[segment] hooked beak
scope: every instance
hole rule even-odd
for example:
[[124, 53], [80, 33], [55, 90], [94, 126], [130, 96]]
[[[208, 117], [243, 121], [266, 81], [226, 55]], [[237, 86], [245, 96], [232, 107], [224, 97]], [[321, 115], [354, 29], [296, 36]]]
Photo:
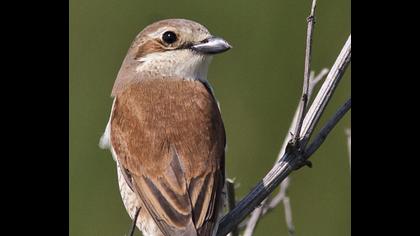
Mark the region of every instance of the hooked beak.
[[219, 37], [212, 36], [198, 43], [191, 46], [191, 49], [197, 52], [205, 54], [216, 54], [224, 52], [228, 50], [233, 47], [228, 43], [228, 42], [223, 39]]

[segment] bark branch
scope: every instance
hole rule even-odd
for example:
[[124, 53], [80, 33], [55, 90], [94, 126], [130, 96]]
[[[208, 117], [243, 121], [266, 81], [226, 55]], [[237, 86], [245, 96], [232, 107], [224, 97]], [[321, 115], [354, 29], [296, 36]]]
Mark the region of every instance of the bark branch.
[[[263, 208], [264, 207], [260, 206], [253, 211], [247, 224], [243, 236], [252, 236], [259, 219], [262, 214]], [[265, 204], [267, 200], [266, 198], [261, 204], [261, 205], [265, 205]]]
[[286, 222], [288, 229], [289, 235], [291, 236], [295, 235], [295, 228], [292, 219], [292, 214], [290, 200], [288, 196], [285, 196], [283, 200], [284, 209], [285, 213]]
[[314, 129], [332, 96], [346, 69], [351, 59], [351, 35], [350, 35], [335, 62], [322, 86], [319, 91], [307, 113], [304, 120], [301, 133], [302, 138], [303, 136], [302, 143], [303, 148], [307, 144], [312, 134]]
[[[290, 177], [287, 177], [281, 184], [279, 193], [275, 197], [269, 201], [263, 201], [260, 207], [254, 210], [251, 214], [249, 220], [239, 226], [240, 229], [246, 227], [244, 235], [252, 235], [259, 220], [263, 216], [273, 209], [280, 203], [281, 203], [286, 196], [287, 189], [289, 185], [289, 181]], [[291, 133], [295, 129], [297, 122], [297, 115], [299, 111], [299, 107], [303, 104], [299, 103], [289, 128], [289, 131], [286, 136], [283, 143], [278, 156], [276, 162], [283, 156], [286, 147], [290, 139], [292, 138]], [[328, 69], [324, 68], [316, 77], [314, 72], [312, 71], [310, 76], [308, 92], [308, 102], [310, 99], [314, 89], [318, 82], [322, 80], [328, 72]], [[294, 229], [291, 216], [291, 212], [285, 211], [286, 222], [291, 236], [293, 235]], [[283, 202], [283, 204], [286, 204], [289, 211], [291, 211], [290, 201], [286, 202], [288, 203]]]
[[[286, 151], [282, 157], [272, 168], [267, 174], [251, 191], [251, 192], [240, 201], [237, 206], [221, 219], [217, 234], [219, 236], [223, 236], [227, 234], [235, 227], [261, 203], [292, 171], [300, 168], [306, 159], [311, 156], [303, 156], [303, 153]], [[314, 130], [314, 128], [318, 122], [320, 117], [324, 111], [335, 89], [342, 77], [344, 72], [351, 60], [351, 37], [350, 35], [334, 64], [310, 108], [303, 119], [302, 129], [300, 134], [303, 134], [304, 148]]]
[[[295, 128], [297, 124], [298, 117], [298, 113], [301, 105], [303, 104], [299, 103], [297, 108], [294, 114], [291, 124], [289, 128], [289, 131], [286, 136], [283, 143], [279, 153], [277, 157], [276, 162], [280, 160], [280, 159], [284, 154], [286, 147], [287, 146], [289, 141], [292, 137], [291, 132], [296, 129]], [[329, 70], [325, 68], [321, 70], [321, 72], [316, 76], [314, 76], [314, 72], [311, 72], [308, 94], [308, 101], [309, 101], [312, 95], [313, 91], [315, 87], [327, 74]]]
[[308, 100], [309, 85], [310, 79], [311, 63], [312, 49], [313, 33], [315, 21], [316, 0], [313, 0], [310, 14], [307, 18], [307, 36], [306, 40], [305, 61], [304, 78], [303, 89], [298, 112], [297, 119], [298, 122], [295, 128], [294, 137], [292, 142], [295, 144], [299, 143], [301, 129], [302, 127], [303, 121], [306, 111]]
[[305, 157], [308, 156], [308, 157], [312, 155], [322, 144], [323, 143], [330, 132], [335, 126], [338, 123], [351, 107], [351, 98], [349, 98], [339, 109], [335, 114], [320, 131], [314, 139], [314, 140], [308, 147], [305, 152]]
[[348, 153], [349, 161], [349, 165], [351, 169], [351, 129], [346, 129], [347, 143]]
[[[230, 211], [235, 208], [236, 204], [235, 197], [235, 191], [234, 180], [230, 179], [226, 179], [227, 191], [228, 203], [228, 207], [229, 211]], [[239, 232], [237, 227], [234, 227], [231, 232], [230, 235], [231, 236], [239, 236]]]

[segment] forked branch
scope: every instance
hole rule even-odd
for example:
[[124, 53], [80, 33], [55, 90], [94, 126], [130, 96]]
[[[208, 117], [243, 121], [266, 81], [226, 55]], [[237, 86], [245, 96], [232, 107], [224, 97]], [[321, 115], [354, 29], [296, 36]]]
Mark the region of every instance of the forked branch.
[[[254, 210], [248, 220], [239, 226], [240, 229], [246, 227], [245, 230], [244, 236], [252, 235], [259, 220], [271, 210], [275, 208], [279, 204], [283, 202], [284, 207], [285, 211], [285, 216], [288, 229], [290, 236], [294, 236], [294, 228], [292, 219], [291, 206], [290, 201], [284, 201], [284, 199], [289, 199], [286, 195], [289, 184], [290, 175], [282, 182], [280, 186], [280, 190], [278, 194], [270, 200], [263, 201], [260, 206]], [[283, 156], [286, 147], [292, 137], [291, 134], [294, 130], [297, 124], [297, 116], [299, 109], [302, 105], [302, 103], [299, 103], [293, 118], [287, 134], [284, 140], [277, 159], [276, 162]], [[328, 72], [328, 69], [324, 68], [316, 77], [315, 74], [312, 70], [309, 80], [308, 95], [308, 101], [310, 101], [311, 96], [316, 85], [319, 82], [323, 79]]]
[[[285, 178], [293, 171], [301, 167], [311, 155], [304, 155], [305, 151], [301, 152], [292, 152], [287, 150], [280, 159], [265, 176], [251, 191], [251, 192], [240, 201], [237, 206], [221, 219], [217, 234], [219, 236], [223, 236], [227, 234], [251, 213], [261, 202], [265, 200], [270, 193], [274, 191]], [[299, 134], [302, 138], [303, 145], [300, 147], [305, 147], [309, 140], [313, 132], [315, 127], [324, 111], [345, 71], [351, 60], [351, 35], [347, 41], [341, 51], [322, 86], [308, 111], [304, 117], [301, 130]]]

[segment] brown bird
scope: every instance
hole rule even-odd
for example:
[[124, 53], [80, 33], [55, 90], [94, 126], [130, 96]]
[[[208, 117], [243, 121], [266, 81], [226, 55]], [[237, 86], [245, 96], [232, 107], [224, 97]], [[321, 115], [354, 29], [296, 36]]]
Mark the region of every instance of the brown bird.
[[171, 236], [181, 235], [192, 236], [206, 236], [215, 235], [223, 204], [222, 195], [225, 179], [224, 157], [225, 153], [225, 132], [217, 101], [207, 80], [207, 72], [212, 55], [226, 51], [232, 47], [225, 40], [211, 35], [205, 27], [193, 21], [182, 19], [168, 19], [151, 24], [138, 34], [128, 51], [117, 77], [112, 90], [113, 103], [110, 118], [100, 142], [101, 147], [110, 149], [117, 166], [118, 179], [122, 199], [130, 217], [134, 220], [137, 212], [138, 218], [135, 225], [147, 236], [156, 236], [160, 235]]

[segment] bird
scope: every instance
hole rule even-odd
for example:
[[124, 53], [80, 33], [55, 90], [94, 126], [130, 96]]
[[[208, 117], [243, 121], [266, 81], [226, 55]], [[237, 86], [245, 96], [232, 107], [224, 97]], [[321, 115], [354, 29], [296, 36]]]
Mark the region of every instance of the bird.
[[185, 19], [168, 19], [155, 22], [144, 28], [135, 38], [128, 50], [114, 83], [111, 94], [113, 100], [110, 117], [100, 141], [100, 148], [109, 149], [116, 163], [119, 188], [124, 205], [133, 223], [146, 236], [208, 236], [216, 234], [219, 221], [222, 215], [224, 200], [226, 134], [220, 111], [220, 107], [207, 77], [209, 65], [214, 55], [224, 52], [233, 47], [221, 37], [213, 36], [206, 27], [194, 21]]

